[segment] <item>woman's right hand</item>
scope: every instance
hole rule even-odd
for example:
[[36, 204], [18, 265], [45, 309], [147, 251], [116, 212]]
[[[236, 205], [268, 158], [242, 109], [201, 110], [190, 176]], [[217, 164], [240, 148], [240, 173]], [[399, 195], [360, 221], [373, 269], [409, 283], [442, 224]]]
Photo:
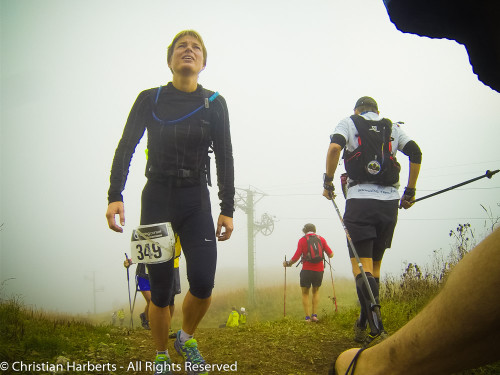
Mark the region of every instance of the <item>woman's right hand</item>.
[[[120, 201], [116, 201], [109, 204], [107, 209], [106, 216], [107, 221], [110, 229], [116, 232], [123, 232], [123, 228], [121, 226], [124, 226], [125, 224], [124, 203]], [[115, 217], [118, 213], [120, 220], [120, 227], [116, 222]]]

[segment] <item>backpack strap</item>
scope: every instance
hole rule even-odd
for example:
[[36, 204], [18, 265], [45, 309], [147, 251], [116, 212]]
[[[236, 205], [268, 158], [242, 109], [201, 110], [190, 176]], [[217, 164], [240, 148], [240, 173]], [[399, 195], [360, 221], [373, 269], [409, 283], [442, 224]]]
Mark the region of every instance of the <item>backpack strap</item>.
[[326, 264], [325, 253], [325, 251], [323, 245], [321, 241], [321, 237], [315, 233], [314, 235], [316, 236], [321, 244], [322, 257], [323, 259], [324, 265]]
[[[159, 122], [163, 124], [170, 125], [175, 124], [186, 119], [190, 117], [199, 111], [204, 108], [207, 109], [209, 108], [209, 103], [213, 102], [219, 94], [217, 91], [210, 96], [204, 98], [204, 104], [200, 106], [191, 112], [177, 119], [173, 120], [168, 120], [160, 119], [156, 114], [153, 107], [152, 114], [154, 119]], [[156, 105], [162, 88], [164, 86], [159, 86], [156, 93], [154, 103], [152, 104]], [[210, 91], [203, 89], [204, 93], [210, 93]]]
[[[211, 135], [212, 128], [210, 128], [210, 141], [208, 151], [206, 158], [205, 166], [205, 170], [207, 181], [208, 186], [212, 187], [211, 179], [210, 160], [211, 162], [210, 153], [214, 153], [213, 142]], [[218, 91], [213, 93], [213, 94], [208, 90], [207, 89], [203, 89], [204, 92], [206, 96], [205, 97], [204, 103], [205, 109], [209, 109], [209, 107], [210, 103], [214, 101], [219, 95]]]

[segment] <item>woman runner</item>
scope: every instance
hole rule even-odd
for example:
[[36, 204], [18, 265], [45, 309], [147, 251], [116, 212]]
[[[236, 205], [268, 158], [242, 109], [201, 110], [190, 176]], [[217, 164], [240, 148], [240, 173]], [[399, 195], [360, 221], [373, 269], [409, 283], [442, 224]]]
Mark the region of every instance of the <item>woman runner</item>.
[[[203, 88], [198, 82], [198, 75], [206, 66], [207, 52], [200, 34], [192, 30], [185, 30], [176, 35], [168, 49], [167, 56], [168, 65], [173, 74], [172, 81], [163, 87], [146, 90], [140, 93], [131, 110], [113, 160], [108, 197], [108, 207], [106, 215], [109, 228], [122, 233], [125, 222], [122, 192], [124, 188], [132, 155], [146, 129], [148, 134], [148, 159], [146, 167], [147, 182], [142, 192], [141, 225], [170, 222], [175, 233], [179, 235], [185, 257], [189, 288], [182, 305], [183, 321], [173, 346], [185, 359], [185, 368], [189, 374], [204, 374], [205, 361], [198, 350], [197, 342], [193, 337], [195, 330], [209, 308], [216, 270], [216, 240], [223, 241], [229, 239], [233, 230], [234, 192], [234, 168], [227, 106], [222, 96]], [[157, 352], [155, 362], [156, 374], [172, 374], [171, 369], [180, 369], [173, 366], [167, 349], [168, 336], [171, 318], [168, 306], [172, 291], [174, 258], [167, 262], [148, 265], [151, 288], [151, 302], [149, 312], [150, 325]], [[209, 159], [209, 146], [214, 150], [221, 211], [215, 231], [207, 185], [210, 184]], [[119, 215], [121, 226], [116, 223], [114, 215]]]

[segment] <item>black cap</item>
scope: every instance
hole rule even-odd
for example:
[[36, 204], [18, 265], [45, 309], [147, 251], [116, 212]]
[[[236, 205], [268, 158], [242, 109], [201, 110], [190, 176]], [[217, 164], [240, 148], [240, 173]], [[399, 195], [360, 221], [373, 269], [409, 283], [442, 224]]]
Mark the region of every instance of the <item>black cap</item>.
[[365, 106], [374, 107], [378, 112], [378, 106], [376, 101], [372, 98], [367, 96], [362, 96], [364, 97], [359, 98], [356, 103], [354, 109], [355, 109], [361, 106]]

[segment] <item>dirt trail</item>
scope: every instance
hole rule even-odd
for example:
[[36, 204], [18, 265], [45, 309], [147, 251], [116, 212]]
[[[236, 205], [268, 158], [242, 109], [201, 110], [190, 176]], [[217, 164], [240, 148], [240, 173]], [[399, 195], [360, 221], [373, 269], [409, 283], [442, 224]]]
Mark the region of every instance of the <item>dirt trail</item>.
[[[305, 327], [291, 327], [284, 324], [270, 324], [254, 328], [250, 326], [242, 328], [228, 329], [207, 328], [197, 330], [196, 337], [199, 343], [201, 352], [208, 363], [221, 366], [226, 365], [226, 371], [213, 371], [212, 374], [237, 374], [250, 375], [257, 374], [302, 375], [310, 375], [327, 374], [334, 358], [344, 350], [355, 345], [350, 338], [329, 331], [325, 324], [309, 324]], [[137, 329], [132, 331], [122, 331], [122, 341], [128, 353], [119, 358], [109, 358], [118, 366], [116, 374], [152, 374], [145, 368], [153, 359], [155, 353], [150, 331]], [[173, 340], [170, 339], [168, 347], [172, 362], [183, 370], [173, 372], [176, 375], [185, 374], [182, 357], [178, 355], [173, 347]]]

